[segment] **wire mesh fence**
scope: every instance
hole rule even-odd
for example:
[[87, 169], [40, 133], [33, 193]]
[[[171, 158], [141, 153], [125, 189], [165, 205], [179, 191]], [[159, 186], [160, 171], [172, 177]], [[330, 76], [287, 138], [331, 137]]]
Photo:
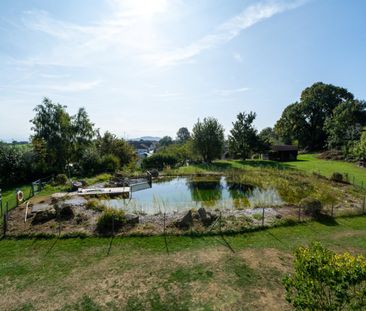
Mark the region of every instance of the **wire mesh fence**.
[[44, 178], [35, 181], [28, 185], [17, 188], [13, 193], [8, 193], [6, 197], [2, 194], [1, 188], [0, 191], [0, 237], [4, 237], [6, 235], [8, 224], [9, 212], [23, 202], [25, 202], [44, 189], [46, 185], [53, 181], [53, 177], [52, 176]]

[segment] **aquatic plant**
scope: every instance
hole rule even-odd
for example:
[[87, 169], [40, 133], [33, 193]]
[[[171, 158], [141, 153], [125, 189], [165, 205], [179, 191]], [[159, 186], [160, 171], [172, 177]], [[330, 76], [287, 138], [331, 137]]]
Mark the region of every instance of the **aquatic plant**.
[[255, 207], [274, 206], [278, 206], [283, 204], [284, 203], [281, 198], [277, 190], [271, 187], [272, 188], [264, 189], [255, 188], [249, 196], [248, 199], [250, 203], [250, 206], [254, 208]]

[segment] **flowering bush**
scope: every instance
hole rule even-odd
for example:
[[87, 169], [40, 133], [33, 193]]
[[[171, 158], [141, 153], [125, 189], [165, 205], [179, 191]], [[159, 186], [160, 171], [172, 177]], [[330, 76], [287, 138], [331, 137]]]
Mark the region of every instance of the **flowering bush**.
[[286, 292], [286, 299], [294, 306], [295, 310], [364, 310], [366, 307], [366, 259], [362, 256], [353, 256], [347, 252], [343, 254], [337, 254], [325, 248], [319, 243], [314, 243], [307, 247], [300, 247], [295, 251], [294, 274], [285, 277], [283, 281]]

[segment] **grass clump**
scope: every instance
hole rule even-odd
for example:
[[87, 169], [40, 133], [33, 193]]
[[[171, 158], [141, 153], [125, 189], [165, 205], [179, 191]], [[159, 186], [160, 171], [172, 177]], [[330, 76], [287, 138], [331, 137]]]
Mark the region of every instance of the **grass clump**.
[[89, 209], [96, 211], [101, 212], [107, 209], [108, 207], [99, 200], [97, 199], [89, 199], [86, 204], [86, 208]]
[[300, 205], [306, 215], [309, 215], [315, 217], [319, 216], [322, 210], [322, 203], [318, 200], [314, 198], [309, 197], [300, 201]]
[[126, 224], [126, 219], [125, 214], [123, 211], [115, 209], [110, 208], [106, 208], [103, 212], [101, 216], [99, 218], [97, 222], [97, 231], [102, 234], [109, 234], [119, 230], [120, 229]]

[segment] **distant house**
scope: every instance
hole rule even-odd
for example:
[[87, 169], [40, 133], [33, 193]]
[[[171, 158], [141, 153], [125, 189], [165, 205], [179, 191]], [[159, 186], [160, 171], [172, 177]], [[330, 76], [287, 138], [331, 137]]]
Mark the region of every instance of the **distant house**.
[[153, 154], [157, 143], [154, 141], [141, 140], [137, 141], [129, 141], [130, 144], [134, 147], [139, 158], [142, 159], [147, 157]]
[[298, 151], [298, 147], [293, 145], [272, 145], [270, 150], [268, 154], [268, 158], [269, 160], [278, 161], [296, 161], [297, 159]]

